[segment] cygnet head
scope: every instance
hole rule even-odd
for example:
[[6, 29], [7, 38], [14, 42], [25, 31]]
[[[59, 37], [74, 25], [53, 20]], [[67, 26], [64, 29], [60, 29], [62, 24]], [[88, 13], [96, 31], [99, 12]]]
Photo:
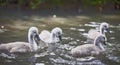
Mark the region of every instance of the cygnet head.
[[38, 34], [38, 30], [37, 27], [30, 27], [28, 34], [28, 39], [30, 42], [32, 38], [36, 38], [39, 42], [40, 40], [40, 38]]
[[106, 43], [105, 36], [101, 34], [102, 35], [97, 36], [95, 40], [94, 39], [94, 44], [98, 46], [98, 45], [102, 43], [102, 44], [106, 45]]
[[103, 51], [105, 51], [105, 50], [102, 44], [106, 45], [105, 36], [101, 34], [102, 35], [97, 36], [95, 40], [94, 39], [94, 44], [98, 47]]
[[101, 33], [105, 32], [110, 33], [109, 26], [109, 24], [105, 22], [103, 22], [102, 24], [101, 22], [100, 29], [104, 31]]
[[51, 31], [53, 32], [51, 32], [53, 36], [51, 37], [53, 37], [53, 41], [56, 43], [57, 42], [61, 42], [62, 40], [62, 29], [58, 27], [55, 28]]

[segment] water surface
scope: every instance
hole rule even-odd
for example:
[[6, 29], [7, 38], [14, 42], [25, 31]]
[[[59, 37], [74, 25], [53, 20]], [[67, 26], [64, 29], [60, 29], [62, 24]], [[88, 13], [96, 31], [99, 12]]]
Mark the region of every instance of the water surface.
[[[3, 16], [3, 13], [1, 13], [0, 20], [0, 27], [1, 25], [0, 34], [0, 41], [1, 43], [5, 43], [17, 41], [23, 41], [27, 42], [27, 35], [29, 27], [34, 26], [38, 27], [39, 31], [39, 32], [45, 29], [49, 30], [50, 31], [55, 27], [61, 27], [63, 30], [63, 41], [55, 46], [54, 50], [48, 53], [47, 50], [42, 50], [36, 53], [31, 53], [22, 55], [18, 55], [1, 53], [0, 56], [0, 65], [119, 65], [120, 63], [120, 43], [119, 45], [120, 39], [119, 41], [120, 36], [119, 31], [120, 33], [120, 15], [117, 15], [113, 14], [109, 15], [99, 14], [98, 16], [94, 14], [95, 15], [79, 15], [81, 14], [75, 15], [69, 15], [61, 16], [61, 14], [55, 14], [58, 17], [54, 18], [53, 16], [54, 14], [52, 13], [53, 14], [43, 15], [42, 13], [36, 12], [38, 13], [28, 12], [26, 11], [21, 13], [20, 11], [8, 13], [10, 12], [6, 11], [5, 11]], [[108, 39], [108, 45], [105, 47], [106, 51], [103, 56], [102, 54], [100, 57], [101, 58], [96, 58], [93, 60], [85, 62], [86, 61], [80, 61], [81, 58], [76, 58], [72, 57], [69, 53], [71, 49], [79, 45], [86, 44], [87, 37], [86, 39], [87, 32], [91, 29], [94, 29], [99, 27], [99, 24], [102, 22], [106, 22], [110, 24], [110, 35], [107, 35]]]

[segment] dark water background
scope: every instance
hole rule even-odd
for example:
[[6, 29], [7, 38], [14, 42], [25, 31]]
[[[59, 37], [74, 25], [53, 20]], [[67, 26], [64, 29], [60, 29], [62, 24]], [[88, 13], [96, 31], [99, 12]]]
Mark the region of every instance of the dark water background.
[[[75, 11], [49, 11], [41, 11], [43, 10], [37, 11], [29, 11], [11, 10], [0, 10], [0, 27], [1, 25], [0, 34], [0, 41], [1, 43], [5, 43], [17, 41], [27, 41], [27, 34], [29, 27], [33, 26], [37, 26], [39, 30], [39, 32], [45, 29], [49, 30], [50, 31], [55, 27], [61, 27], [63, 30], [63, 41], [55, 47], [53, 51], [49, 53], [45, 50], [40, 51], [36, 53], [30, 53], [22, 55], [18, 55], [1, 53], [0, 56], [0, 65], [120, 65], [120, 33], [119, 35], [120, 29], [120, 12], [115, 13], [117, 12], [109, 13], [109, 12], [105, 14], [101, 13], [89, 13], [85, 14], [79, 13]], [[93, 60], [85, 62], [84, 61], [80, 61], [80, 58], [75, 58], [69, 55], [69, 51], [73, 48], [79, 45], [86, 44], [87, 37], [86, 39], [87, 32], [91, 29], [94, 29], [99, 26], [99, 25], [101, 22], [105, 22], [109, 23], [110, 27], [110, 35], [107, 35], [108, 40], [108, 44], [105, 48], [106, 50], [105, 54], [100, 56], [100, 58], [97, 58]], [[56, 14], [56, 18], [52, 17]]]

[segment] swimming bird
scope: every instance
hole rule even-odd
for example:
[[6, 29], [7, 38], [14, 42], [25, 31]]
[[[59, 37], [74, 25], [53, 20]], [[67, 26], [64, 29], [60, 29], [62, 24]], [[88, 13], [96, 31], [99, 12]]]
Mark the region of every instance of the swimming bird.
[[43, 30], [39, 35], [39, 36], [43, 42], [50, 43], [57, 43], [62, 41], [62, 29], [58, 27], [56, 27], [53, 29], [52, 30], [50, 33], [48, 30]]
[[99, 30], [93, 29], [91, 29], [88, 33], [88, 39], [94, 40], [96, 37], [102, 34], [105, 36], [105, 40], [107, 41], [107, 39], [105, 33], [105, 32], [110, 33], [109, 28], [109, 24], [105, 22], [104, 22], [100, 24], [100, 29]]
[[[26, 52], [34, 52], [37, 51], [38, 48], [37, 48], [37, 44], [36, 41], [40, 41], [40, 39], [38, 34], [38, 30], [37, 27], [30, 27], [29, 31], [28, 31], [28, 42], [10, 42], [10, 43], [6, 43], [6, 44], [0, 44], [0, 49], [1, 51], [6, 51], [11, 53], [26, 53]], [[35, 41], [35, 39], [37, 40]], [[29, 43], [28, 43], [29, 42]]]
[[80, 57], [91, 56], [96, 56], [105, 51], [105, 50], [102, 44], [105, 44], [105, 36], [101, 35], [100, 35], [96, 37], [94, 41], [94, 44], [85, 44], [80, 46], [76, 46], [78, 47], [72, 49], [71, 52], [72, 56], [76, 57]]

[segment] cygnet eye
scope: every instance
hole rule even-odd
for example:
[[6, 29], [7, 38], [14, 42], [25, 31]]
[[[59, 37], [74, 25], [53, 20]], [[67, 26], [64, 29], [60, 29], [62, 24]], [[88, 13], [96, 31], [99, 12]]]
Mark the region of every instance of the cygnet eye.
[[107, 28], [106, 24], [105, 26], [104, 24], [104, 28]]
[[60, 35], [60, 32], [58, 32], [58, 35]]
[[33, 33], [36, 33], [36, 31], [33, 31]]

